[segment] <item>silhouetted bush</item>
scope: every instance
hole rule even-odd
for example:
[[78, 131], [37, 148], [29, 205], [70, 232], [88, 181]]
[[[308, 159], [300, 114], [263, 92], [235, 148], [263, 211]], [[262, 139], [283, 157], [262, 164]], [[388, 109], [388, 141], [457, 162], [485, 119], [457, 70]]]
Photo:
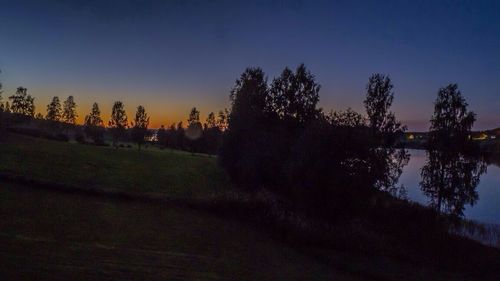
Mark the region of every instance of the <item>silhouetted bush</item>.
[[80, 133], [77, 133], [75, 136], [75, 141], [81, 144], [86, 144], [86, 141], [84, 135]]
[[61, 133], [54, 135], [51, 134], [43, 130], [34, 128], [18, 127], [11, 127], [13, 128], [8, 128], [8, 131], [12, 132], [29, 136], [48, 139], [52, 140], [68, 142], [70, 138], [66, 135]]
[[394, 192], [396, 182], [407, 159], [405, 152], [394, 149], [396, 135], [405, 130], [389, 110], [393, 97], [391, 80], [384, 75], [373, 75], [368, 82], [366, 104], [369, 119], [351, 110], [333, 113], [327, 117], [317, 106], [320, 86], [316, 83], [314, 76], [301, 64], [294, 73], [287, 68], [269, 86], [262, 70], [258, 68], [248, 68], [236, 82], [231, 94], [232, 109], [229, 118], [229, 126], [224, 135], [219, 157], [219, 161], [236, 184], [252, 191], [269, 190], [292, 202], [291, 207], [312, 216], [328, 220], [350, 218], [366, 214], [372, 199], [378, 190]]
[[365, 136], [367, 132], [366, 127], [335, 126], [323, 119], [319, 119], [308, 127], [293, 146], [291, 156], [287, 165], [287, 174], [289, 193], [294, 202], [298, 204], [300, 208], [311, 214], [329, 219], [357, 215], [365, 209], [374, 190], [373, 183], [370, 179], [368, 160], [370, 155], [370, 143]]
[[69, 137], [66, 134], [60, 133], [56, 135], [55, 135], [53, 139], [56, 140], [60, 141], [67, 142], [69, 141]]

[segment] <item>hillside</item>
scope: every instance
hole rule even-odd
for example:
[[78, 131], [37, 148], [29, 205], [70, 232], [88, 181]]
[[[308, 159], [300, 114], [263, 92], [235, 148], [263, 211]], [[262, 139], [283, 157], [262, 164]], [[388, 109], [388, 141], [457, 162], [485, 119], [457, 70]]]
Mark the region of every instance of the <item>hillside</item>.
[[0, 152], [3, 161], [0, 162], [0, 176], [22, 179], [28, 181], [33, 180], [51, 185], [68, 186], [77, 188], [135, 193], [144, 193], [160, 195], [174, 199], [204, 197], [213, 193], [222, 191], [228, 187], [228, 180], [224, 173], [216, 164], [216, 159], [201, 155], [192, 155], [185, 152], [170, 150], [151, 149], [140, 152], [134, 149], [118, 149], [54, 141], [15, 134], [8, 134], [0, 147]]
[[[257, 223], [263, 205], [240, 206], [238, 201], [211, 210], [204, 206], [198, 207], [192, 202], [210, 201], [226, 193], [242, 193], [230, 185], [224, 171], [217, 166], [215, 158], [177, 151], [152, 148], [142, 151], [59, 142], [9, 133], [0, 142], [0, 184], [3, 188], [0, 193], [0, 261], [4, 266], [2, 280], [45, 279], [50, 275], [60, 279], [142, 279], [210, 280], [460, 280], [495, 280], [500, 254], [497, 250], [463, 239], [442, 240], [429, 245], [424, 244], [432, 235], [414, 231], [403, 239], [395, 239], [388, 231], [391, 224], [372, 225], [359, 222], [337, 225], [319, 236], [324, 242], [309, 237], [301, 238], [301, 233]], [[380, 210], [377, 214], [385, 219], [390, 212], [404, 212], [417, 218], [421, 208], [400, 206]], [[246, 213], [256, 217], [248, 220], [238, 216], [238, 210], [246, 208]], [[408, 229], [419, 228], [415, 220]], [[143, 198], [154, 198], [163, 200], [136, 200]], [[481, 263], [480, 267], [473, 264], [472, 260]], [[395, 221], [406, 216], [397, 215]], [[450, 249], [457, 249], [450, 257]]]

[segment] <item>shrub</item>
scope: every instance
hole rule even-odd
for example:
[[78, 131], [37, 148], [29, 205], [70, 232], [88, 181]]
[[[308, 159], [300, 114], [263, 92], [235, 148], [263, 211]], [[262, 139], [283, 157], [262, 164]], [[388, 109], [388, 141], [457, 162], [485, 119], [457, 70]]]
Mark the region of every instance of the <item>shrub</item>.
[[84, 134], [79, 133], [75, 135], [75, 141], [76, 141], [81, 144], [86, 144], [86, 141], [84, 136], [82, 135]]
[[53, 137], [54, 140], [60, 141], [67, 142], [69, 141], [69, 137], [66, 134], [60, 133]]

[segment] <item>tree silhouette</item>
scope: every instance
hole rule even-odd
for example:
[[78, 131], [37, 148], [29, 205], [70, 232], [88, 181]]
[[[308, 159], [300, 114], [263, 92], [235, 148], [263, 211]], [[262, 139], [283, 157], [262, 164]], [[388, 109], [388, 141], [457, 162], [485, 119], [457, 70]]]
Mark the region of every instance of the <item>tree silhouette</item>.
[[11, 108], [9, 103], [7, 100], [4, 105], [4, 112], [10, 113], [11, 112]]
[[174, 149], [178, 148], [177, 133], [176, 125], [177, 124], [173, 123], [165, 130], [165, 134], [166, 134], [164, 145]]
[[474, 204], [478, 197], [476, 190], [481, 174], [486, 173], [486, 164], [480, 157], [477, 147], [469, 138], [475, 119], [475, 114], [467, 109], [468, 105], [455, 84], [451, 84], [439, 89], [437, 98], [434, 104], [434, 112], [431, 119], [428, 148], [428, 159], [421, 171], [422, 180], [420, 185], [424, 193], [430, 197], [432, 206], [439, 212], [443, 212], [462, 217], [465, 204]]
[[[3, 89], [2, 91], [3, 86], [1, 82], [0, 83], [0, 115], [1, 113], [1, 112], [5, 111], [5, 107], [3, 102], [2, 99]], [[0, 72], [1, 74], [1, 70]]]
[[287, 165], [287, 184], [293, 188], [288, 192], [292, 202], [304, 209], [309, 214], [327, 219], [338, 218], [345, 216], [354, 216], [365, 208], [369, 201], [368, 199], [373, 192], [373, 183], [370, 179], [369, 163], [370, 159], [371, 142], [365, 125], [357, 123], [360, 115], [353, 111], [335, 113], [336, 119], [324, 116], [309, 124], [304, 131], [293, 145]]
[[132, 137], [133, 141], [137, 143], [139, 151], [141, 149], [141, 145], [144, 144], [148, 131], [149, 121], [150, 120], [146, 112], [144, 107], [140, 105], [137, 108], [136, 114], [134, 120], [132, 124]]
[[212, 111], [207, 117], [203, 134], [203, 149], [202, 147], [203, 152], [210, 154], [216, 154], [218, 150], [222, 140], [222, 131], [220, 130], [214, 114]]
[[201, 138], [203, 133], [203, 129], [202, 125], [200, 121], [200, 113], [195, 106], [193, 107], [189, 115], [188, 120], [188, 127], [186, 128], [185, 135], [188, 140], [187, 144], [189, 145], [189, 150], [192, 152], [200, 152], [201, 144]]
[[360, 127], [365, 126], [367, 122], [366, 118], [361, 115], [350, 108], [346, 109], [348, 110], [342, 111], [335, 111], [331, 112], [327, 118], [332, 125], [341, 127], [345, 126], [346, 127]]
[[45, 119], [44, 118], [43, 114], [39, 113], [38, 112], [35, 116], [35, 119], [41, 120]]
[[403, 132], [406, 129], [400, 125], [402, 124], [396, 120], [394, 113], [390, 111], [394, 97], [393, 86], [391, 79], [387, 76], [380, 74], [373, 74], [369, 79], [369, 81], [366, 87], [367, 93], [364, 103], [368, 117], [369, 125], [375, 138], [383, 143], [389, 141], [390, 146], [394, 140], [395, 134]]
[[200, 113], [195, 106], [191, 110], [187, 122], [188, 120], [188, 126], [194, 123], [199, 123], [200, 119]]
[[112, 137], [113, 147], [117, 148], [118, 141], [123, 137], [126, 131], [128, 124], [127, 116], [124, 107], [123, 103], [120, 101], [116, 101], [112, 107], [112, 111], [111, 118], [108, 124], [109, 125]]
[[175, 130], [175, 147], [178, 149], [184, 149], [185, 132], [183, 127], [183, 123], [181, 120], [177, 125], [176, 129]]
[[469, 138], [472, 127], [475, 121], [475, 114], [467, 109], [468, 104], [462, 96], [458, 88], [457, 84], [451, 84], [443, 88], [440, 88], [438, 92], [438, 96], [434, 104], [434, 112], [431, 118], [430, 137], [429, 144], [432, 149], [447, 149], [451, 147], [457, 147], [457, 149], [461, 149], [470, 142]]
[[229, 113], [228, 109], [224, 109], [224, 111], [222, 110], [219, 111], [217, 117], [217, 125], [220, 131], [224, 131], [227, 129], [228, 123], [228, 119]]
[[167, 144], [167, 132], [163, 123], [157, 131], [157, 143], [163, 147], [165, 147]]
[[421, 188], [424, 194], [430, 198], [431, 205], [440, 213], [444, 212], [456, 216], [462, 216], [466, 204], [473, 205], [478, 199], [478, 194], [476, 188], [479, 183], [481, 175], [485, 173], [487, 167], [486, 162], [481, 159], [478, 154], [473, 154], [450, 150], [430, 150], [427, 154], [428, 158], [426, 163], [421, 170], [422, 179], [420, 183]]
[[63, 105], [62, 120], [66, 123], [72, 124], [76, 124], [76, 119], [78, 116], [76, 112], [76, 104], [73, 96], [69, 96], [64, 102]]
[[212, 112], [211, 111], [207, 117], [206, 121], [206, 125], [208, 129], [216, 127], [217, 125], [215, 117], [215, 114]]
[[33, 117], [35, 113], [35, 110], [34, 99], [31, 95], [27, 94], [27, 89], [22, 87], [18, 87], [15, 94], [14, 95], [9, 97], [10, 101], [11, 99], [11, 104], [10, 108], [13, 113]]
[[289, 68], [285, 68], [279, 77], [274, 79], [270, 88], [270, 101], [271, 111], [275, 112], [281, 119], [288, 121], [294, 120], [301, 125], [317, 118], [321, 110], [316, 107], [319, 100], [319, 93], [321, 86], [317, 84], [314, 77], [306, 68], [304, 64], [299, 65], [294, 74]]
[[261, 68], [247, 68], [242, 74], [231, 91], [230, 98], [232, 106], [227, 130], [226, 130], [219, 157], [220, 164], [225, 168], [232, 179], [240, 185], [255, 189], [260, 188], [260, 184], [267, 181], [270, 177], [271, 171], [266, 169], [265, 164], [269, 164], [265, 160], [270, 142], [266, 143], [265, 137], [267, 129], [271, 124], [267, 122], [269, 109], [268, 102], [270, 100], [266, 77]]
[[409, 162], [409, 154], [403, 149], [395, 149], [395, 143], [398, 136], [404, 133], [406, 129], [401, 123], [396, 120], [394, 113], [390, 111], [394, 97], [393, 86], [391, 79], [387, 76], [380, 74], [372, 74], [366, 87], [367, 93], [364, 103], [368, 117], [368, 123], [371, 133], [372, 146], [370, 163], [371, 178], [375, 187], [395, 194], [402, 191], [396, 185], [404, 167]]
[[50, 104], [47, 105], [47, 109], [46, 120], [54, 121], [55, 122], [60, 121], [61, 117], [61, 105], [58, 97], [56, 95], [52, 100]]
[[85, 116], [84, 127], [84, 132], [86, 136], [92, 139], [94, 143], [99, 144], [103, 142], [104, 129], [103, 125], [103, 121], [101, 117], [101, 113], [99, 107], [97, 103], [93, 103], [92, 109], [89, 115]]
[[[5, 125], [4, 124], [3, 112], [9, 111], [8, 106], [6, 110], [6, 107], [2, 101], [2, 95], [3, 91], [2, 88], [3, 86], [1, 82], [0, 83], [0, 132], [3, 129]], [[1, 70], [0, 72], [1, 74]], [[3, 136], [3, 133], [2, 134]]]

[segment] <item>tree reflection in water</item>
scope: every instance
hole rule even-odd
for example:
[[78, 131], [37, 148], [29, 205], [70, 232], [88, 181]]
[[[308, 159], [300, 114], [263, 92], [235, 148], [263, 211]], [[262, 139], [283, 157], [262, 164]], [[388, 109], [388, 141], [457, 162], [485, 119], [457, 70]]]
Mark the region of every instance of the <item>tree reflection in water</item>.
[[424, 194], [430, 198], [431, 205], [440, 213], [445, 213], [457, 216], [463, 216], [463, 212], [466, 204], [472, 205], [479, 199], [478, 194], [476, 189], [479, 183], [481, 175], [486, 172], [487, 164], [476, 151], [475, 153], [451, 150], [429, 150], [427, 153], [427, 161], [421, 171], [422, 181], [421, 179], [420, 186]]

